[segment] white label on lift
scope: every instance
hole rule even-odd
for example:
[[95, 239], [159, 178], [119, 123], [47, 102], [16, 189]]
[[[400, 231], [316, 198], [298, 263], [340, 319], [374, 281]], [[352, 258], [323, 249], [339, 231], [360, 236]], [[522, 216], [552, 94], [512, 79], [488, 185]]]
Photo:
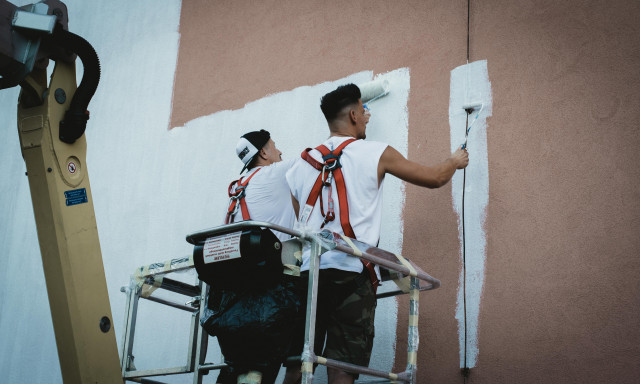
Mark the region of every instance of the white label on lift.
[[241, 258], [240, 249], [240, 240], [242, 231], [238, 231], [230, 234], [208, 238], [205, 242], [203, 250], [203, 260], [205, 264], [208, 264], [232, 259]]

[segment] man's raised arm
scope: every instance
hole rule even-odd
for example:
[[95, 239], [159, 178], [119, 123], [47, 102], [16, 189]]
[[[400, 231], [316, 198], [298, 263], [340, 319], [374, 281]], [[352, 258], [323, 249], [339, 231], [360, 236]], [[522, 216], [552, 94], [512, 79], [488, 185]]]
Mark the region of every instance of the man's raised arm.
[[383, 153], [378, 164], [378, 180], [379, 184], [383, 179], [385, 174], [389, 173], [403, 180], [416, 185], [429, 188], [438, 188], [446, 184], [453, 176], [456, 170], [465, 168], [468, 164], [469, 160], [467, 151], [460, 147], [445, 161], [434, 166], [425, 166], [412, 161], [408, 160], [393, 147], [388, 146]]

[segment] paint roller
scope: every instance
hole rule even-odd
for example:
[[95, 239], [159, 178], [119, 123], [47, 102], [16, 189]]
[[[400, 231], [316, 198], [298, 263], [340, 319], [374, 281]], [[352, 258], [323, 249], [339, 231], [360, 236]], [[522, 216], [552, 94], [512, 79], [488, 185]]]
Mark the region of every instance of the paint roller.
[[465, 141], [461, 149], [465, 149], [467, 145], [467, 139], [471, 128], [474, 124], [478, 118], [482, 111], [484, 106], [482, 102], [476, 101], [477, 102], [468, 103], [463, 105], [461, 108], [465, 110], [467, 114], [471, 114], [474, 110], [478, 110], [478, 112], [475, 117], [471, 124], [467, 127], [465, 134]]
[[368, 82], [364, 83], [358, 86], [361, 92], [361, 99], [364, 104], [369, 103], [375, 100], [388, 94], [390, 86], [389, 85], [389, 81], [386, 79], [378, 79]]

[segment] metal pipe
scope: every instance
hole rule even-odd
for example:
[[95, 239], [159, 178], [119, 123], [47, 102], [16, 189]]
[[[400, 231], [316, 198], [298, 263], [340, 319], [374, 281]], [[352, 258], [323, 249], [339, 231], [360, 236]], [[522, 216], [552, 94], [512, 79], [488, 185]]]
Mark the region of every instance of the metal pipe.
[[191, 373], [186, 368], [186, 366], [178, 366], [180, 367], [165, 368], [144, 370], [128, 371], [122, 377], [127, 380], [131, 380], [134, 378], [139, 378], [155, 376], [171, 375], [176, 374]]
[[199, 370], [217, 370], [222, 369], [227, 367], [227, 364], [222, 363], [218, 364], [213, 363], [209, 364], [204, 364], [199, 367]]
[[153, 380], [142, 378], [129, 378], [131, 379], [127, 379], [127, 381], [131, 381], [144, 384], [166, 384], [165, 382], [161, 382]]
[[196, 311], [193, 312], [191, 316], [190, 327], [190, 336], [189, 338], [190, 342], [188, 347], [187, 356], [187, 366], [186, 366], [189, 371], [194, 371], [194, 367], [196, 366], [196, 351], [198, 344], [198, 339], [199, 333], [203, 331], [203, 330], [199, 323], [201, 309], [199, 306]]
[[171, 291], [180, 294], [187, 296], [198, 296], [200, 293], [200, 288], [197, 286], [195, 286], [178, 281], [164, 277], [159, 288]]
[[[202, 367], [205, 363], [207, 348], [208, 350], [208, 333], [206, 333], [202, 327], [198, 327], [197, 336], [196, 335], [195, 346], [194, 361], [195, 363], [193, 379], [193, 384], [202, 384]], [[208, 288], [207, 284], [201, 282], [200, 286], [201, 289], [199, 303], [200, 303], [199, 310], [199, 318], [203, 318], [207, 304]]]
[[[380, 299], [397, 296], [408, 293], [410, 292], [405, 292], [401, 290], [393, 290], [395, 291], [384, 292], [376, 295], [376, 300]], [[420, 287], [419, 292], [431, 290], [433, 289], [430, 285], [430, 287]]]
[[127, 292], [127, 315], [125, 318], [125, 331], [123, 335], [122, 344], [121, 372], [123, 377], [132, 365], [133, 355], [132, 355], [134, 340], [137, 317], [137, 313], [139, 300], [139, 287], [134, 287]]
[[187, 306], [166, 300], [158, 298], [151, 296], [147, 297], [141, 297], [141, 298], [162, 304], [179, 309], [190, 312], [194, 312], [199, 311], [199, 308], [196, 308]]
[[314, 348], [315, 342], [316, 314], [317, 309], [318, 289], [320, 259], [322, 251], [320, 244], [314, 239], [311, 243], [312, 248], [310, 258], [310, 277], [308, 281], [306, 322], [305, 329], [305, 341], [304, 348], [302, 352], [302, 384], [311, 384], [313, 380], [313, 363], [316, 359]]
[[[271, 229], [297, 237], [308, 241], [312, 240], [309, 235], [296, 230], [265, 222], [248, 220], [217, 227], [195, 233], [187, 236], [186, 240], [190, 243], [195, 245], [203, 242], [210, 237], [254, 227], [263, 227]], [[342, 244], [336, 244], [335, 249], [353, 256], [367, 260], [391, 270], [397, 271], [406, 275], [410, 275], [411, 271], [403, 265], [398, 264], [368, 253], [363, 251], [361, 256], [355, 254], [354, 250]], [[418, 278], [431, 284], [430, 290], [440, 287], [441, 281], [422, 271], [417, 271]]]
[[409, 382], [410, 378], [408, 376], [407, 372], [395, 374], [391, 372], [386, 372], [339, 361], [322, 357], [316, 357], [315, 362], [326, 366], [339, 369], [348, 372], [361, 374], [369, 376], [379, 377], [395, 381]]
[[[169, 260], [162, 263], [156, 263], [145, 266], [142, 266], [136, 269], [134, 276], [139, 279], [145, 279], [152, 276], [161, 275], [165, 275], [171, 273], [179, 272], [189, 270], [194, 268], [193, 263], [191, 257], [187, 256], [187, 257], [178, 258]], [[170, 264], [168, 268], [164, 263], [169, 262]], [[147, 273], [143, 273], [144, 270]]]
[[367, 380], [365, 381], [361, 380], [357, 380], [353, 383], [356, 384], [393, 384], [397, 383], [397, 381], [388, 379], [375, 379], [373, 380]]
[[[349, 254], [355, 257], [359, 257], [363, 259], [367, 260], [384, 267], [388, 269], [394, 270], [402, 273], [405, 275], [410, 275], [411, 271], [407, 267], [370, 254], [366, 252], [362, 251], [362, 256], [356, 256], [353, 250], [349, 247], [339, 244], [335, 248], [335, 249]], [[430, 283], [430, 289], [434, 289], [439, 287], [441, 283], [439, 280], [433, 277], [422, 271], [416, 271], [417, 273], [416, 277], [420, 278], [419, 279]]]
[[419, 332], [418, 328], [419, 314], [419, 282], [417, 278], [413, 277], [412, 276], [410, 286], [411, 291], [410, 298], [410, 303], [407, 349], [407, 366], [406, 371], [410, 376], [410, 384], [416, 384], [417, 379], [416, 375], [417, 369], [417, 354], [419, 343]]

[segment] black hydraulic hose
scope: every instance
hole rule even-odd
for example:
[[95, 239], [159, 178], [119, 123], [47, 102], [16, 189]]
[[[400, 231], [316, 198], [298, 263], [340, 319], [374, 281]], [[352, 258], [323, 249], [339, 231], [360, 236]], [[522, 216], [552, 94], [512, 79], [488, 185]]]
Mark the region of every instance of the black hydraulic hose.
[[10, 3], [6, 0], [0, 0], [0, 77], [0, 90], [10, 88], [17, 86], [19, 82], [18, 78], [21, 68], [21, 64], [13, 58], [12, 27], [11, 27], [13, 16], [17, 8], [17, 6]]
[[65, 30], [58, 23], [51, 38], [55, 44], [78, 55], [82, 62], [84, 69], [83, 77], [71, 101], [70, 106], [65, 114], [64, 119], [60, 122], [59, 139], [64, 142], [69, 144], [73, 143], [84, 134], [89, 114], [87, 107], [97, 88], [100, 77], [100, 63], [96, 52], [89, 42], [81, 37]]

